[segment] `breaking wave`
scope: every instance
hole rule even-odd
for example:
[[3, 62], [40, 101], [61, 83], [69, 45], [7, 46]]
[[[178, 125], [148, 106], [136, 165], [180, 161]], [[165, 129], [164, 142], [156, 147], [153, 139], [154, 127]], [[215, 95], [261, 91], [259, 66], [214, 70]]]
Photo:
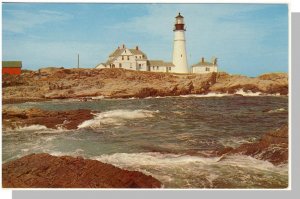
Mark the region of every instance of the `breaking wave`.
[[205, 97], [220, 97], [233, 96], [237, 95], [250, 97], [253, 96], [280, 96], [280, 93], [273, 94], [269, 94], [260, 92], [253, 92], [250, 90], [245, 92], [243, 89], [240, 89], [235, 92], [236, 93], [231, 94], [227, 93], [217, 93], [213, 92], [205, 94], [196, 94], [180, 95], [180, 97], [186, 97], [184, 98], [191, 97], [200, 97], [198, 98]]
[[45, 130], [49, 130], [46, 126], [42, 125], [31, 125], [29, 126], [17, 127], [13, 129], [9, 128], [5, 129], [5, 131], [34, 131]]
[[154, 111], [145, 110], [141, 109], [135, 110], [117, 109], [119, 110], [114, 110], [100, 113], [96, 113], [94, 118], [90, 120], [85, 121], [77, 127], [80, 128], [78, 129], [87, 127], [94, 128], [99, 128], [101, 124], [109, 124], [120, 125], [126, 120], [130, 120], [137, 119], [141, 118], [154, 117], [154, 114], [159, 112], [158, 110]]
[[239, 95], [246, 96], [259, 96], [263, 94], [260, 92], [254, 92], [250, 91], [250, 90], [245, 92], [245, 91], [242, 90], [244, 89], [240, 89], [238, 90], [234, 93]]
[[102, 96], [97, 96], [91, 97], [91, 99], [96, 100], [100, 99], [104, 99], [105, 97], [101, 95]]
[[285, 108], [279, 108], [277, 109], [276, 109], [268, 111], [268, 113], [275, 113], [287, 111]]
[[225, 93], [215, 93], [211, 92], [213, 93], [209, 93], [202, 95], [204, 94], [194, 94], [184, 95], [180, 95], [180, 97], [221, 97], [228, 96], [232, 96], [231, 94]]
[[[261, 183], [266, 183], [265, 186], [267, 186], [276, 183], [278, 187], [287, 186], [285, 180], [288, 176], [288, 165], [279, 166], [275, 166], [269, 162], [242, 155], [236, 155], [226, 156], [225, 158], [215, 157], [206, 158], [206, 157], [195, 156], [175, 154], [164, 154], [156, 152], [150, 152], [148, 153], [117, 153], [110, 155], [103, 155], [91, 158], [102, 162], [111, 164], [124, 169], [140, 171], [148, 175], [151, 175], [160, 180], [167, 187], [200, 187], [204, 188], [221, 187], [225, 187], [229, 184], [235, 188], [242, 187], [247, 187], [252, 183], [251, 187]], [[239, 172], [239, 176], [235, 174]]]

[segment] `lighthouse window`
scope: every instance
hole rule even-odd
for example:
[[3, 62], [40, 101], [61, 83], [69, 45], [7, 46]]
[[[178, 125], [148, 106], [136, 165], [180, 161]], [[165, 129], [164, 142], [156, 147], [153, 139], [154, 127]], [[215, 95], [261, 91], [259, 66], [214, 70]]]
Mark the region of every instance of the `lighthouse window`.
[[182, 58], [182, 53], [181, 56]]

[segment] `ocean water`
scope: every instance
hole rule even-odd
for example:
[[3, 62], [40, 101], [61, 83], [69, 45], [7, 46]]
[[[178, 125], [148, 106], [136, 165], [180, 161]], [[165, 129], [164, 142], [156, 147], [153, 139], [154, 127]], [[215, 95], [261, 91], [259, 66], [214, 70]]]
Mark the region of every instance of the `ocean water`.
[[260, 138], [264, 133], [282, 126], [288, 122], [288, 97], [276, 96], [220, 96], [216, 97], [182, 96], [175, 97], [136, 99], [104, 99], [99, 97], [94, 100], [83, 102], [75, 100], [55, 100], [48, 102], [31, 102], [14, 105], [3, 105], [7, 106], [16, 106], [22, 108], [39, 108], [49, 110], [60, 110], [89, 109], [95, 111], [94, 119], [82, 122], [76, 130], [54, 129], [49, 129], [41, 125], [36, 125], [20, 128], [15, 130], [3, 129], [3, 161], [6, 162], [31, 153], [45, 152], [54, 155], [63, 155], [80, 156], [105, 162], [129, 170], [137, 170], [153, 176], [161, 181], [165, 188], [284, 188], [288, 186], [288, 164], [274, 166], [269, 162], [242, 155], [233, 155], [222, 158], [208, 156], [212, 151], [230, 146], [236, 147], [243, 143], [253, 142]]

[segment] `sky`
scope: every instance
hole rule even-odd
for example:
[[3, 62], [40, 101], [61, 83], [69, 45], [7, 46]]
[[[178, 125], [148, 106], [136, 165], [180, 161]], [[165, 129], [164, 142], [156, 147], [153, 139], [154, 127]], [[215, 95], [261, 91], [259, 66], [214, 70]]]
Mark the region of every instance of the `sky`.
[[284, 4], [97, 4], [29, 3], [2, 3], [2, 60], [21, 60], [23, 64], [23, 69], [36, 70], [41, 67], [56, 66], [68, 68], [77, 68], [77, 54], [80, 53], [80, 67], [93, 68], [98, 64], [106, 61], [110, 53], [123, 44], [130, 48], [134, 48], [138, 45], [141, 50], [146, 53], [149, 59], [172, 61], [172, 55], [174, 34], [173, 29], [175, 18], [179, 11], [184, 17], [186, 28], [186, 46], [189, 66], [199, 62], [202, 57], [209, 60], [214, 56], [218, 58], [219, 71], [250, 76], [256, 76], [264, 73], [275, 72], [288, 72], [288, 6]]

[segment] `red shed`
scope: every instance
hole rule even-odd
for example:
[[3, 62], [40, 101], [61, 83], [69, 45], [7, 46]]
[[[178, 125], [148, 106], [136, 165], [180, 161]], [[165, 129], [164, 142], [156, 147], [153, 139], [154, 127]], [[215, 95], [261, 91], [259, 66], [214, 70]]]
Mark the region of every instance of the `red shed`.
[[6, 74], [19, 75], [21, 74], [22, 62], [20, 61], [2, 61], [2, 74]]

